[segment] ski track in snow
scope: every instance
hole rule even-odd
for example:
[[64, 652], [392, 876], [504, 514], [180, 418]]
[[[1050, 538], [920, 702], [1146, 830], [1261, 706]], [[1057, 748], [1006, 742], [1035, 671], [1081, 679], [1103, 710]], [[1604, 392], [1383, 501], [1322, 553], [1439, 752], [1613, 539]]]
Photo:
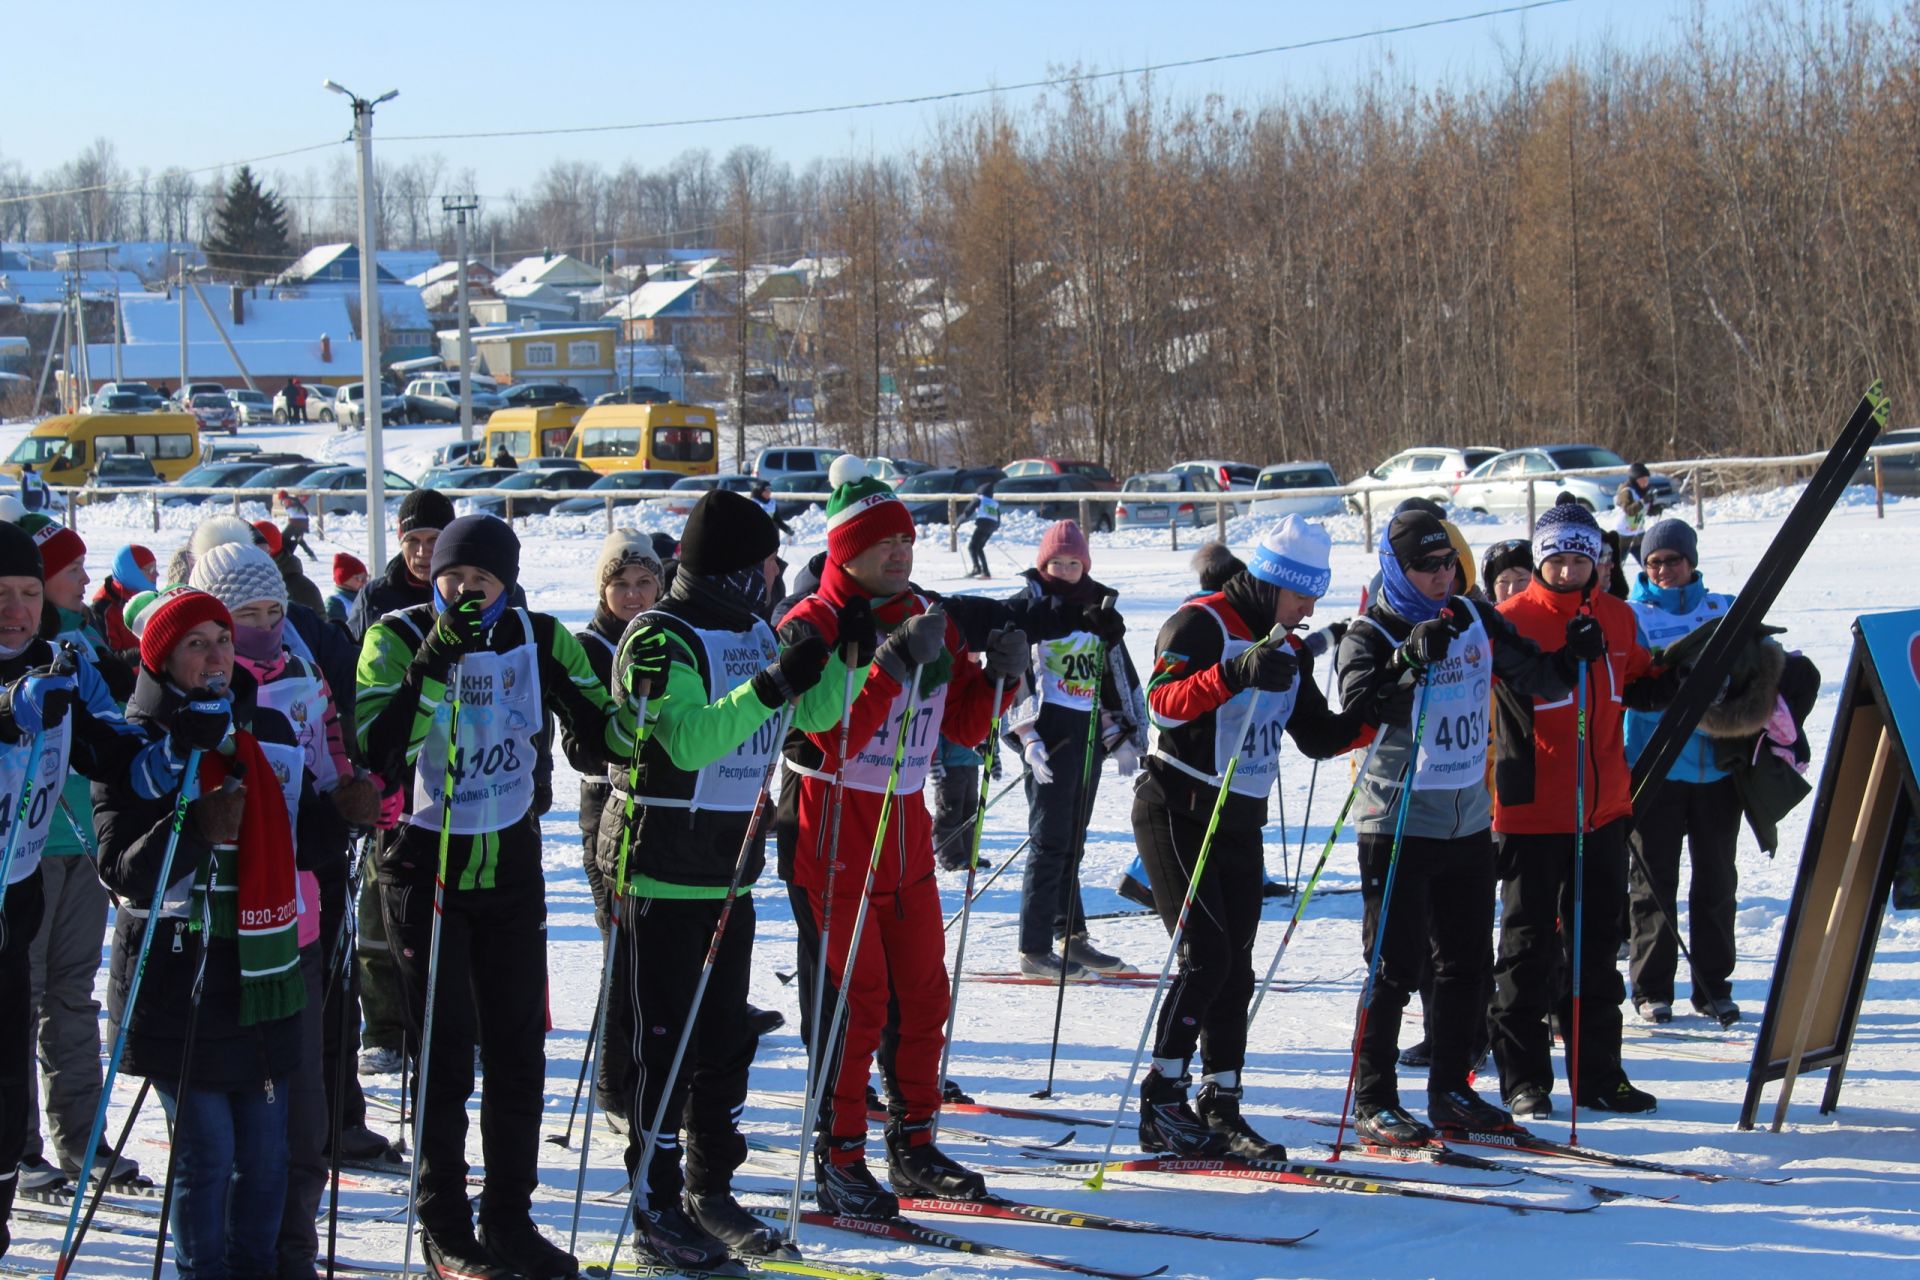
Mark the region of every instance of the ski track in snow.
[[[1540, 1169], [1677, 1200], [1612, 1202], [1578, 1218], [1205, 1179], [1115, 1175], [1103, 1194], [1042, 1171], [992, 1176], [994, 1190], [1026, 1200], [1227, 1232], [1320, 1234], [1293, 1250], [1005, 1223], [928, 1220], [974, 1236], [1099, 1265], [1211, 1277], [1519, 1276], [1612, 1276], [1686, 1272], [1693, 1277], [1836, 1273], [1909, 1276], [1920, 1255], [1920, 918], [1888, 913], [1838, 1112], [1819, 1117], [1820, 1074], [1800, 1082], [1787, 1131], [1739, 1133], [1733, 1125], [1812, 803], [1783, 823], [1781, 855], [1769, 861], [1743, 830], [1735, 997], [1749, 1013], [1726, 1046], [1703, 1047], [1628, 1033], [1625, 1051], [1631, 1077], [1662, 1100], [1653, 1117], [1582, 1118], [1581, 1141], [1600, 1149], [1742, 1174], [1792, 1175], [1786, 1185], [1714, 1184], [1546, 1160]], [[1257, 1126], [1305, 1159], [1324, 1156], [1329, 1131], [1286, 1115], [1339, 1109], [1360, 976], [1357, 894], [1317, 898], [1297, 932], [1278, 980], [1308, 987], [1269, 995], [1249, 1047], [1247, 1111]], [[982, 1101], [1110, 1116], [1150, 998], [1149, 989], [1069, 990], [1053, 1104], [1027, 1099], [1045, 1081], [1055, 993], [1048, 987], [964, 984], [951, 1074]], [[1852, 489], [1829, 521], [1770, 616], [1822, 669], [1822, 699], [1809, 724], [1818, 778], [1858, 613], [1920, 606], [1920, 502], [1889, 500], [1886, 521], [1874, 520], [1871, 490]], [[581, 864], [575, 774], [556, 757], [555, 808], [544, 819], [554, 1032], [548, 1037], [547, 1134], [564, 1129], [600, 975], [600, 950]], [[1094, 576], [1120, 590], [1132, 658], [1146, 672], [1156, 628], [1193, 588], [1187, 558], [1206, 530], [1183, 531], [1178, 555], [1162, 530], [1093, 536]], [[789, 1025], [763, 1042], [751, 1079], [755, 1090], [798, 1092], [805, 1078], [795, 990], [774, 977], [793, 968], [793, 924], [785, 895], [770, 868], [757, 887], [759, 927], [752, 1000], [786, 1013]], [[524, 582], [533, 605], [578, 628], [593, 609], [583, 588], [605, 527], [598, 517], [521, 520]], [[1709, 585], [1737, 591], [1799, 491], [1791, 488], [1710, 500], [1700, 542]], [[143, 497], [86, 508], [80, 521], [96, 583], [124, 540], [150, 545], [163, 565], [199, 518], [229, 505], [164, 509], [158, 534]], [[806, 1229], [801, 1239], [818, 1258], [901, 1276], [1045, 1275], [1045, 1271]], [[968, 583], [943, 525], [923, 529], [916, 580], [938, 590], [1007, 592], [1032, 555], [1044, 522], [1016, 512], [992, 544], [993, 584]], [[1083, 878], [1090, 914], [1130, 907], [1112, 889], [1132, 855], [1129, 785], [1108, 771], [1094, 807]], [[395, 1194], [342, 1190], [341, 1258], [394, 1268], [402, 1250]], [[596, 1122], [580, 1251], [584, 1263], [602, 1259], [619, 1214], [620, 1145]], [[1018, 866], [979, 899], [969, 942], [969, 969], [1013, 968]], [[1335, 517], [1334, 585], [1314, 624], [1348, 612], [1375, 565], [1355, 517]], [[1287, 839], [1282, 853], [1279, 808], [1269, 829], [1268, 867], [1278, 879], [1297, 855], [1312, 766], [1288, 745], [1281, 776]], [[565, 1244], [580, 1142], [569, 1151], [543, 1142], [538, 1219]], [[1166, 935], [1151, 916], [1095, 921], [1094, 940], [1152, 974], [1166, 955]], [[123, 1278], [147, 1274], [150, 1243], [96, 1232], [75, 1274]], [[248, 430], [247, 437], [341, 461], [364, 460], [359, 438], [288, 426]], [[1323, 765], [1307, 825], [1309, 862], [1318, 852], [1350, 778], [1347, 761]], [[394, 428], [387, 433], [389, 468], [416, 475], [454, 428]], [[791, 1148], [797, 1119], [793, 1106], [754, 1096], [744, 1118], [748, 1133]], [[997, 862], [1024, 838], [1024, 804], [1012, 793], [989, 816], [982, 852]], [[8, 1268], [49, 1265], [59, 1246], [57, 1227], [17, 1221]], [[328, 554], [343, 549], [365, 557], [363, 520], [329, 519], [311, 575], [330, 591]], [[165, 1167], [158, 1110], [137, 1125], [131, 1152], [156, 1177]], [[1062, 1132], [1036, 1123], [968, 1115], [954, 1123], [1020, 1140]], [[797, 521], [786, 555], [797, 564], [824, 546], [824, 523], [815, 512]], [[1011, 1149], [955, 1138], [947, 1143], [961, 1159], [999, 1167], [1024, 1163]], [[1254, 961], [1263, 973], [1292, 905], [1270, 901]], [[1522, 532], [1516, 522], [1476, 517], [1464, 526], [1476, 548]], [[1323, 886], [1357, 882], [1351, 833], [1337, 844]], [[1445, 1177], [1444, 1170], [1350, 1158], [1352, 1170]], [[773, 1190], [780, 1178], [757, 1158], [739, 1176], [741, 1190]], [[1234, 518], [1228, 538], [1243, 553], [1267, 522]], [[1532, 1181], [1497, 1195], [1573, 1196], [1558, 1184]], [[1106, 1131], [1082, 1124], [1073, 1149], [1094, 1158]], [[1545, 1136], [1566, 1137], [1564, 1077], [1555, 1120], [1536, 1125]], [[394, 1099], [398, 1077], [365, 1081], [372, 1099]], [[112, 1120], [116, 1128], [138, 1082], [121, 1079]], [[941, 875], [946, 908], [955, 909], [963, 875]], [[1418, 1112], [1423, 1082], [1406, 1072], [1404, 1099]], [[375, 1103], [370, 1121], [391, 1134], [397, 1117]], [[1675, 1029], [1713, 1032], [1683, 1006]], [[675, 529], [679, 522], [627, 516], [620, 523]], [[477, 1110], [469, 1130], [470, 1158], [480, 1163]], [[0, 448], [11, 449], [23, 426], [0, 427]], [[1415, 1002], [1401, 1042], [1419, 1039]], [[1115, 1153], [1134, 1154], [1123, 1128]]]

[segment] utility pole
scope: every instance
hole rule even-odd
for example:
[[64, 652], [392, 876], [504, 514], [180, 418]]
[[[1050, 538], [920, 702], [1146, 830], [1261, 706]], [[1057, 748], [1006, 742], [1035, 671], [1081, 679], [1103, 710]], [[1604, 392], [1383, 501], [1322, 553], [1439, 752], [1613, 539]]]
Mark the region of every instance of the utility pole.
[[443, 212], [455, 213], [458, 263], [457, 296], [459, 344], [459, 385], [460, 405], [459, 414], [462, 442], [470, 442], [473, 437], [473, 420], [471, 378], [473, 372], [468, 297], [468, 213], [478, 209], [477, 196], [467, 195], [442, 197]]
[[189, 378], [187, 286], [186, 281], [187, 265], [185, 251], [183, 247], [177, 254], [179, 305], [179, 392], [182, 398], [181, 405], [185, 408], [184, 392]]
[[353, 135], [357, 143], [361, 326], [363, 357], [363, 417], [367, 438], [367, 468], [366, 519], [371, 566], [385, 565], [385, 487], [379, 343], [380, 320], [374, 218], [372, 135], [374, 108], [398, 96], [395, 89], [371, 100], [363, 99], [329, 79], [322, 87], [350, 98], [354, 115]]

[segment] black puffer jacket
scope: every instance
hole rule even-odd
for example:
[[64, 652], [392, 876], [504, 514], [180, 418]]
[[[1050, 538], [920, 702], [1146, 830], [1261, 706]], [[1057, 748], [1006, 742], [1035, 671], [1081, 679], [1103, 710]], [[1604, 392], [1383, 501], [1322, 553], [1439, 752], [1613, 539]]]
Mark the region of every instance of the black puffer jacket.
[[[135, 909], [117, 912], [112, 944], [107, 995], [108, 1017], [116, 1027], [122, 1023], [139, 949], [169, 840], [178, 790], [151, 802], [138, 796], [128, 780], [95, 782], [92, 791], [99, 845], [99, 873], [106, 886]], [[191, 1086], [233, 1092], [291, 1075], [303, 1050], [298, 1015], [243, 1028], [238, 1021], [240, 976], [237, 943], [213, 939], [208, 953], [191, 1069]], [[123, 1068], [134, 1075], [173, 1081], [180, 1077], [202, 936], [185, 918], [165, 917], [156, 932], [124, 1049]], [[308, 778], [295, 836], [298, 849], [344, 848], [344, 835], [332, 806], [314, 794]], [[165, 731], [182, 701], [182, 695], [143, 670], [127, 710], [128, 721]], [[172, 897], [185, 902], [184, 880], [203, 865], [210, 850], [189, 809], [180, 831], [170, 878], [183, 889]], [[232, 691], [236, 724], [251, 729], [255, 684], [245, 670], [235, 670]], [[262, 723], [259, 730], [272, 736], [275, 727]]]

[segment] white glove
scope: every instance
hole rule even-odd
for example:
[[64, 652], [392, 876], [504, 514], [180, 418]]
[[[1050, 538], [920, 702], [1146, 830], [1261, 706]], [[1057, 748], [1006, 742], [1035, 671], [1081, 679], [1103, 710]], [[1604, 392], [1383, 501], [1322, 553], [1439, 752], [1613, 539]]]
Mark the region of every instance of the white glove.
[[1034, 780], [1042, 785], [1051, 784], [1055, 778], [1050, 766], [1049, 754], [1044, 743], [1036, 737], [1027, 741], [1023, 748], [1023, 758]]
[[1109, 753], [1115, 762], [1119, 777], [1131, 777], [1140, 766], [1140, 753], [1130, 740], [1124, 739]]

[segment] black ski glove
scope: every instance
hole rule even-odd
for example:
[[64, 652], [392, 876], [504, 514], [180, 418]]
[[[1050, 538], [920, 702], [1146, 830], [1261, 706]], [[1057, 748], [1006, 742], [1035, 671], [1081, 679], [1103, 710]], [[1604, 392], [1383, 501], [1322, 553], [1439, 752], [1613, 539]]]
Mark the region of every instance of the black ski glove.
[[1284, 641], [1271, 641], [1245, 650], [1237, 657], [1221, 664], [1223, 677], [1230, 692], [1237, 693], [1248, 688], [1274, 692], [1284, 691], [1292, 685], [1298, 670], [1298, 661]]
[[482, 593], [470, 591], [464, 593], [439, 613], [432, 629], [422, 643], [416, 661], [426, 674], [443, 681], [448, 678], [452, 665], [465, 655], [483, 647], [487, 628], [483, 620], [485, 605]]
[[225, 695], [202, 687], [189, 693], [186, 701], [173, 717], [171, 739], [175, 752], [181, 754], [191, 750], [214, 751], [226, 740], [232, 729], [231, 705]]
[[1397, 652], [1403, 667], [1419, 670], [1431, 666], [1444, 660], [1449, 650], [1452, 639], [1461, 634], [1471, 625], [1471, 616], [1465, 606], [1456, 604], [1436, 617], [1416, 624]]
[[1591, 614], [1580, 614], [1569, 620], [1565, 632], [1565, 647], [1577, 662], [1590, 664], [1604, 658], [1606, 653], [1606, 641], [1602, 625]]
[[837, 611], [838, 646], [844, 654], [850, 648], [852, 653], [846, 656], [846, 664], [851, 670], [870, 665], [880, 640], [869, 600], [864, 597], [856, 597], [850, 600]]
[[1125, 639], [1126, 627], [1123, 617], [1116, 608], [1103, 601], [1081, 607], [1078, 622], [1079, 629], [1095, 635], [1104, 646], [1115, 647]]
[[909, 618], [893, 631], [875, 652], [874, 663], [902, 686], [907, 685], [914, 669], [935, 661], [944, 647], [946, 622], [945, 614], [936, 610]]
[[1029, 644], [1023, 631], [1010, 627], [997, 630], [990, 635], [983, 655], [985, 672], [988, 677], [1007, 683], [1017, 680], [1026, 667], [1029, 653]]
[[803, 696], [818, 684], [831, 656], [828, 646], [817, 634], [811, 634], [781, 651], [777, 660], [752, 677], [753, 690], [766, 707], [776, 708]]

